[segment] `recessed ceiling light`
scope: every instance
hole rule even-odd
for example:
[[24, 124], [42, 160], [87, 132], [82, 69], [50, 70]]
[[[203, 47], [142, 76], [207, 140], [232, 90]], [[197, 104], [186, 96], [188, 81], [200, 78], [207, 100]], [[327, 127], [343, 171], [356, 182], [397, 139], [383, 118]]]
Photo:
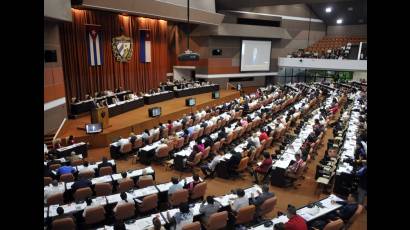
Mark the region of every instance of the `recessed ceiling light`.
[[343, 20], [341, 19], [337, 19], [336, 23], [338, 24], [342, 24]]
[[348, 7], [348, 11], [353, 11], [353, 7]]
[[328, 7], [325, 9], [326, 13], [330, 13], [332, 10], [332, 8], [330, 7]]

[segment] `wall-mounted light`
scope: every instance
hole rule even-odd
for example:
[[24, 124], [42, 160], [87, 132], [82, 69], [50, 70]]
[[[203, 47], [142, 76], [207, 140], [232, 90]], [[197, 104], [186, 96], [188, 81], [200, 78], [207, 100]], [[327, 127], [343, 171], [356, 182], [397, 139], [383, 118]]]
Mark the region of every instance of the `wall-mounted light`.
[[332, 12], [332, 8], [331, 7], [327, 7], [325, 10], [326, 13], [328, 13]]
[[342, 24], [343, 23], [343, 19], [339, 19], [341, 18], [337, 19], [336, 23], [338, 24]]

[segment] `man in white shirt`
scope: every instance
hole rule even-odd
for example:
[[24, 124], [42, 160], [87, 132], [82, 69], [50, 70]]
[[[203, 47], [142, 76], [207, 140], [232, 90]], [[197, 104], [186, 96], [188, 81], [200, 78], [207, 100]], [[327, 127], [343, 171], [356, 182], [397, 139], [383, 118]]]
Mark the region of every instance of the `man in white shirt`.
[[51, 196], [55, 194], [62, 193], [65, 191], [64, 186], [59, 186], [57, 180], [53, 180], [50, 186], [46, 186], [44, 189], [44, 201], [45, 205], [47, 203], [47, 199]]
[[203, 164], [201, 167], [201, 169], [204, 175], [205, 175], [205, 179], [209, 177], [213, 177], [213, 175], [215, 171], [217, 165], [223, 157], [224, 153], [223, 151], [219, 151], [217, 155], [215, 156], [211, 162], [207, 164]]
[[248, 197], [245, 196], [245, 193], [243, 189], [237, 189], [236, 193], [238, 196], [239, 197], [232, 202], [232, 201], [229, 202], [231, 207], [231, 210], [235, 212], [236, 212], [241, 208], [249, 205], [249, 201]]
[[257, 149], [260, 145], [260, 141], [257, 133], [255, 132], [250, 139], [250, 140]]
[[94, 173], [95, 172], [93, 168], [89, 167], [89, 165], [88, 161], [84, 161], [83, 166], [79, 171], [79, 174], [81, 174], [89, 172], [91, 173], [92, 172]]
[[175, 192], [179, 190], [183, 189], [183, 185], [180, 183], [179, 182], [179, 181], [177, 177], [172, 177], [171, 180], [172, 184], [169, 188], [168, 191], [168, 195], [170, 195]]

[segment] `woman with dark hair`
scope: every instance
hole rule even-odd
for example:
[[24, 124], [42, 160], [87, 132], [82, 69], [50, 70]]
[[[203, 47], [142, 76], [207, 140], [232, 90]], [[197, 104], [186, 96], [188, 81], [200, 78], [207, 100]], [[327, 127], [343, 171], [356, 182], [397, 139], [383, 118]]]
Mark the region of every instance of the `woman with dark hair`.
[[179, 212], [175, 213], [172, 218], [168, 210], [167, 214], [167, 218], [170, 223], [174, 223], [175, 225], [173, 229], [171, 226], [171, 229], [177, 230], [181, 230], [183, 227], [184, 226], [193, 222], [193, 213], [189, 208], [189, 207], [188, 203], [181, 203], [179, 208]]

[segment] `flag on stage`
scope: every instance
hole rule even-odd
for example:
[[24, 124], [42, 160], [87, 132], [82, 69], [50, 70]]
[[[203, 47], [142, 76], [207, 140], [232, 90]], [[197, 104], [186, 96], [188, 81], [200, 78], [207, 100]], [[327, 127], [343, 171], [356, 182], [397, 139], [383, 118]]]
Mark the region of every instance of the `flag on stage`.
[[140, 30], [140, 61], [144, 63], [151, 62], [151, 35], [149, 30]]
[[95, 28], [91, 28], [87, 33], [87, 41], [88, 55], [88, 59], [89, 65], [94, 66], [98, 65], [96, 66], [102, 65], [103, 61], [103, 53], [102, 46], [103, 48], [102, 40], [102, 36], [101, 31], [99, 31]]

